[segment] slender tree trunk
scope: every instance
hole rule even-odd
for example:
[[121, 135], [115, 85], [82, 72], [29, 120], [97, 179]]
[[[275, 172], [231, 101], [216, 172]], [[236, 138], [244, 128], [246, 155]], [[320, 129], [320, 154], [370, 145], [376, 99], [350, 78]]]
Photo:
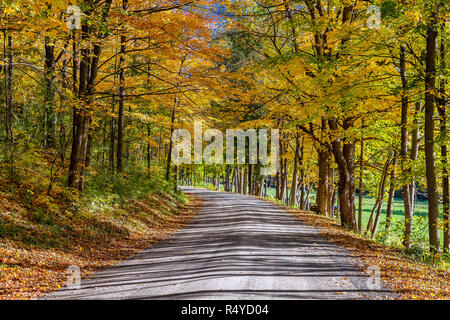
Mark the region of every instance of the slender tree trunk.
[[178, 192], [178, 180], [179, 166], [177, 165], [174, 166], [173, 175], [174, 184], [173, 188], [175, 189], [173, 189], [175, 193]]
[[371, 232], [371, 236], [373, 239], [377, 231], [380, 216], [384, 198], [386, 181], [391, 160], [394, 156], [394, 154], [392, 154], [392, 158], [390, 155], [388, 158], [385, 165], [382, 175], [382, 179], [379, 191], [379, 195], [377, 212], [373, 226]]
[[319, 168], [319, 178], [317, 192], [317, 200], [316, 202], [318, 213], [322, 215], [328, 215], [328, 186], [329, 180], [328, 182], [329, 174], [328, 176], [329, 162], [329, 151], [320, 149], [318, 154]]
[[252, 177], [253, 173], [253, 168], [252, 164], [249, 164], [248, 167], [248, 194], [252, 195], [253, 193], [253, 181]]
[[[68, 185], [76, 188], [77, 182], [75, 178], [77, 157], [75, 153], [78, 147], [78, 131], [77, 133], [79, 118], [79, 113], [76, 107], [73, 108], [72, 125], [72, 141], [69, 170], [68, 179]], [[78, 56], [77, 35], [75, 31], [72, 34], [72, 49], [73, 53], [72, 60], [72, 68], [73, 94], [77, 95], [78, 90], [77, 86], [78, 78]]]
[[363, 168], [364, 158], [364, 142], [363, 135], [361, 135], [360, 148], [359, 170], [359, 175], [358, 196], [358, 232], [362, 232], [362, 210], [363, 190], [363, 174], [364, 166]]
[[[400, 152], [402, 170], [406, 176], [409, 174], [410, 170], [407, 166], [407, 157], [408, 151], [407, 147], [408, 133], [408, 117], [409, 105], [407, 88], [406, 67], [405, 49], [402, 44], [400, 47], [400, 75], [402, 84], [401, 105], [401, 154]], [[404, 240], [403, 242], [406, 249], [409, 249], [411, 245], [411, 238], [413, 215], [414, 209], [411, 205], [411, 198], [410, 183], [406, 183], [402, 186], [405, 214], [405, 223]]]
[[434, 121], [435, 103], [435, 90], [436, 66], [437, 44], [437, 38], [438, 34], [437, 29], [438, 15], [436, 11], [431, 14], [427, 27], [426, 48], [426, 56], [425, 60], [426, 64], [425, 85], [425, 151], [426, 173], [428, 200], [429, 232], [430, 248], [432, 252], [440, 252], [439, 225], [438, 198], [437, 189], [435, 155], [434, 151], [435, 143], [434, 133], [435, 125]]
[[[281, 167], [280, 186], [280, 196], [279, 200], [280, 200], [283, 202], [285, 202], [285, 198], [287, 193], [288, 193], [287, 186], [287, 169], [288, 171], [287, 164], [287, 158], [283, 159], [282, 157], [281, 159]], [[283, 147], [283, 150], [287, 151], [287, 147]]]
[[285, 184], [284, 188], [285, 192], [284, 196], [283, 203], [288, 204], [289, 202], [289, 197], [288, 180], [288, 176], [287, 159], [285, 163], [286, 169], [285, 171], [284, 186]]
[[334, 213], [333, 212], [333, 195], [335, 188], [334, 178], [334, 174], [335, 170], [329, 164], [328, 169], [328, 179], [327, 198], [327, 214], [329, 217], [333, 217]]
[[298, 167], [300, 155], [299, 156], [300, 150], [300, 138], [298, 133], [297, 132], [296, 139], [296, 143], [294, 161], [294, 165], [293, 169], [291, 185], [290, 200], [290, 205], [292, 206], [296, 206], [297, 192], [297, 185]]
[[233, 190], [231, 190], [232, 188], [230, 180], [231, 172], [231, 167], [228, 163], [226, 166], [225, 181], [225, 185], [224, 187], [226, 192], [230, 192]]
[[305, 206], [304, 210], [309, 211], [310, 209], [310, 197], [309, 197], [311, 189], [312, 188], [311, 185], [308, 185], [307, 187], [305, 199]]
[[243, 175], [243, 169], [242, 167], [238, 167], [238, 192], [239, 194], [243, 194], [243, 186], [244, 182]]
[[334, 208], [336, 201], [336, 197], [337, 193], [335, 188], [334, 188], [331, 196], [331, 200], [330, 213], [330, 217], [333, 218], [335, 217], [335, 206]]
[[374, 213], [377, 212], [381, 202], [383, 201], [384, 191], [384, 186], [387, 174], [387, 171], [389, 166], [390, 158], [388, 158], [385, 163], [382, 170], [378, 188], [376, 201], [373, 208], [366, 228], [366, 233], [370, 231], [371, 232], [373, 228], [374, 224], [373, 222], [374, 218]]
[[[443, 250], [446, 254], [450, 252], [450, 234], [449, 193], [449, 173], [447, 168], [448, 164], [447, 147], [447, 117], [448, 117], [446, 108], [447, 100], [446, 102], [445, 89], [446, 82], [444, 76], [442, 76], [440, 82], [440, 86], [439, 90], [440, 96], [438, 100], [438, 106], [440, 122], [440, 130], [442, 141], [441, 148], [442, 176], [442, 186], [443, 226]], [[446, 42], [445, 23], [442, 21], [441, 31], [440, 54], [440, 65], [441, 73], [445, 73], [446, 69], [446, 50], [445, 46]]]
[[54, 86], [55, 78], [55, 58], [54, 54], [55, 48], [53, 43], [51, 43], [49, 38], [45, 36], [45, 63], [44, 67], [45, 79], [45, 122], [46, 126], [45, 135], [45, 147], [49, 149], [50, 148], [55, 148], [56, 136], [56, 118], [54, 101], [55, 95], [55, 90]]
[[[328, 215], [329, 195], [328, 193], [329, 189], [329, 172], [330, 152], [321, 145], [320, 144], [318, 151], [318, 178], [319, 178], [317, 191], [316, 202], [317, 209], [319, 214], [327, 216]], [[326, 121], [323, 117], [322, 119], [321, 130], [321, 141], [323, 141], [327, 130]]]
[[173, 108], [171, 114], [170, 134], [169, 147], [169, 149], [167, 154], [167, 158], [166, 177], [166, 181], [169, 181], [170, 179], [171, 158], [172, 156], [172, 146], [173, 144], [172, 137], [174, 130], [175, 115], [175, 111], [177, 103], [177, 98], [175, 98]]
[[305, 171], [303, 167], [304, 155], [304, 138], [302, 138], [302, 141], [300, 155], [300, 163], [302, 167], [300, 170], [300, 179], [299, 183], [300, 187], [300, 202], [299, 200], [301, 210], [305, 210]]
[[[112, 172], [114, 172], [115, 166], [114, 155], [115, 157], [115, 121], [113, 116], [111, 116], [110, 119], [110, 123], [109, 128], [110, 126], [109, 139], [109, 167]], [[112, 107], [112, 113], [114, 113], [114, 100], [112, 103], [111, 109]]]
[[[238, 167], [234, 166], [233, 171], [233, 177], [232, 179], [234, 187], [234, 193], [238, 193], [238, 185], [237, 187], [238, 183], [237, 172], [237, 168]], [[232, 189], [231, 191], [233, 191]]]
[[397, 165], [398, 153], [396, 149], [394, 152], [393, 167], [390, 174], [390, 184], [389, 191], [387, 208], [386, 217], [386, 223], [385, 227], [388, 232], [390, 231], [391, 221], [392, 223], [393, 205], [394, 201], [395, 185], [396, 169]]
[[242, 192], [243, 194], [247, 194], [248, 192], [248, 169], [246, 168], [244, 168], [243, 177], [243, 188]]
[[[411, 148], [410, 159], [413, 164], [418, 158], [419, 146], [419, 129], [418, 116], [421, 111], [421, 103], [416, 101], [415, 107], [415, 111], [413, 123], [414, 125], [413, 129], [411, 132]], [[415, 177], [413, 177], [409, 185], [409, 200], [410, 202], [409, 207], [413, 212], [415, 207], [416, 187]]]
[[147, 140], [148, 138], [147, 145], [147, 175], [149, 179], [150, 177], [151, 159], [151, 148], [150, 143], [151, 133], [151, 129], [150, 124], [147, 124]]
[[13, 36], [6, 36], [6, 32], [4, 31], [5, 40], [4, 50], [8, 58], [7, 60], [7, 64], [5, 67], [5, 109], [5, 121], [6, 139], [8, 147], [8, 153], [7, 157], [8, 161], [8, 171], [10, 188], [12, 189], [13, 185], [14, 175], [14, 151], [15, 147], [14, 128], [14, 60], [14, 55]]
[[282, 183], [283, 159], [283, 151], [284, 153], [283, 145], [281, 139], [279, 141], [279, 169], [276, 174], [276, 199], [281, 200], [282, 200]]
[[14, 142], [13, 126], [14, 118], [14, 63], [13, 40], [13, 36], [7, 36], [7, 42], [6, 49], [8, 60], [6, 68], [6, 73], [5, 77], [6, 81], [5, 89], [6, 95], [5, 102], [6, 100], [6, 118], [5, 125], [7, 141], [11, 144], [11, 147]]
[[[122, 34], [120, 37], [121, 47], [120, 45], [119, 74], [119, 101], [118, 118], [117, 157], [117, 172], [123, 172], [123, 153], [124, 119], [125, 91], [125, 69], [126, 47], [126, 36]], [[122, 0], [122, 8], [125, 12], [128, 7], [128, 0]]]

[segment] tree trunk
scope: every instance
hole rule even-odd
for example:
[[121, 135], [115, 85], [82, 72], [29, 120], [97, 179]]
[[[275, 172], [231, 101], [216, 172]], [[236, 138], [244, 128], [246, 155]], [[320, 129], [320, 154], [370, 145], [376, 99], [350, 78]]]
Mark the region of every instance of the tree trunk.
[[[409, 174], [410, 170], [407, 166], [407, 159], [408, 149], [407, 145], [408, 139], [408, 111], [409, 105], [407, 89], [406, 67], [405, 50], [404, 46], [400, 45], [400, 76], [402, 84], [401, 105], [401, 151], [400, 153], [402, 170], [405, 175]], [[410, 183], [405, 183], [402, 188], [405, 213], [405, 224], [404, 239], [403, 243], [406, 249], [409, 249], [411, 244], [411, 239], [412, 225], [414, 209], [412, 205], [411, 198]]]
[[[78, 93], [78, 101], [80, 101], [80, 105], [75, 107], [73, 122], [73, 138], [69, 169], [68, 182], [69, 187], [83, 190], [83, 184], [84, 166], [86, 163], [86, 159], [88, 148], [88, 143], [91, 120], [91, 114], [90, 105], [95, 91], [95, 87], [98, 71], [99, 59], [101, 52], [101, 42], [88, 43], [81, 51], [80, 71]], [[91, 31], [89, 24], [85, 23], [82, 26], [82, 40], [89, 41]], [[102, 20], [105, 21], [110, 11], [112, 0], [107, 0], [103, 5], [102, 16]], [[93, 10], [89, 1], [84, 1], [89, 9], [86, 13], [88, 16]]]
[[147, 124], [147, 140], [148, 138], [147, 145], [147, 175], [149, 179], [150, 177], [151, 159], [151, 148], [150, 143], [151, 133], [151, 129], [150, 124]]
[[327, 216], [332, 217], [334, 216], [333, 207], [334, 205], [333, 194], [335, 190], [334, 178], [334, 174], [335, 170], [329, 164], [328, 169], [328, 179], [327, 198]]
[[[6, 139], [8, 148], [8, 153], [7, 157], [8, 161], [8, 171], [10, 188], [12, 191], [14, 176], [14, 139], [14, 108], [14, 55], [13, 40], [12, 36], [7, 36], [7, 44], [5, 48], [4, 46], [5, 55], [7, 55], [7, 63], [4, 68], [5, 68], [5, 114], [5, 121]], [[6, 33], [4, 30], [4, 35], [6, 38]]]
[[253, 168], [252, 164], [249, 164], [248, 167], [248, 194], [252, 195], [253, 193], [253, 181], [252, 177], [253, 173]]
[[296, 206], [297, 192], [297, 186], [298, 166], [299, 161], [300, 155], [299, 157], [300, 147], [300, 142], [299, 135], [297, 132], [296, 139], [296, 143], [294, 160], [294, 164], [292, 178], [291, 184], [290, 201], [289, 201], [291, 206]]
[[440, 252], [439, 225], [438, 198], [436, 176], [436, 170], [434, 148], [435, 144], [434, 133], [435, 125], [434, 121], [435, 103], [435, 89], [436, 67], [437, 43], [437, 25], [438, 15], [436, 11], [431, 14], [427, 29], [426, 46], [426, 56], [425, 60], [426, 64], [425, 85], [425, 151], [426, 173], [428, 200], [429, 232], [430, 248], [432, 252]]
[[12, 145], [14, 141], [13, 127], [14, 117], [14, 59], [13, 44], [13, 40], [12, 36], [7, 36], [7, 43], [6, 54], [8, 58], [7, 60], [7, 64], [5, 67], [6, 71], [5, 75], [6, 79], [6, 85], [5, 91], [6, 95], [5, 99], [6, 105], [6, 110], [5, 114], [6, 116], [5, 121], [5, 125], [7, 141]]
[[373, 228], [373, 218], [374, 214], [378, 209], [383, 198], [384, 192], [384, 186], [388, 168], [390, 160], [388, 157], [381, 173], [380, 181], [379, 182], [376, 201], [370, 215], [368, 223], [366, 229], [366, 233], [372, 230]]
[[238, 167], [234, 166], [233, 173], [233, 180], [232, 178], [233, 182], [234, 188], [234, 193], [238, 193], [238, 175], [237, 168]]
[[279, 170], [277, 170], [276, 177], [276, 199], [281, 200], [282, 200], [282, 181], [283, 161], [283, 150], [284, 152], [283, 145], [281, 139], [279, 141]]
[[[124, 119], [125, 90], [125, 67], [126, 45], [126, 36], [121, 34], [120, 38], [121, 44], [120, 48], [119, 71], [119, 103], [118, 116], [117, 149], [117, 172], [123, 172], [123, 153]], [[122, 10], [126, 11], [128, 7], [128, 0], [122, 0]]]
[[[114, 157], [115, 153], [115, 121], [113, 116], [110, 117], [110, 118], [109, 147], [109, 167], [112, 172], [114, 171], [115, 165]], [[112, 113], [114, 113], [114, 100], [112, 103], [111, 109], [112, 107]]]
[[385, 227], [388, 233], [390, 231], [391, 221], [392, 221], [393, 205], [394, 201], [395, 183], [396, 172], [398, 153], [396, 149], [394, 152], [393, 167], [390, 174], [390, 183], [388, 200], [386, 216], [386, 222]]
[[336, 195], [337, 193], [335, 188], [334, 188], [331, 196], [331, 200], [330, 213], [330, 217], [333, 218], [335, 217], [336, 209], [335, 211]]
[[[392, 159], [390, 155], [386, 161], [382, 175], [381, 183], [380, 185], [378, 199], [378, 206], [376, 215], [374, 223], [371, 232], [371, 236], [373, 239], [377, 231], [380, 216], [384, 198], [385, 190], [385, 186], [388, 173], [389, 166]], [[394, 155], [393, 153], [392, 158]]]
[[363, 190], [363, 174], [364, 166], [363, 168], [364, 158], [364, 142], [363, 135], [361, 135], [360, 148], [359, 170], [359, 175], [358, 196], [358, 232], [362, 232], [362, 210]]
[[248, 169], [246, 168], [244, 168], [243, 177], [243, 187], [242, 194], [247, 194], [248, 192]]
[[329, 152], [326, 150], [319, 150], [318, 157], [319, 165], [318, 163], [319, 170], [318, 174], [319, 178], [317, 192], [317, 200], [316, 202], [318, 213], [322, 215], [328, 215], [328, 182], [329, 174], [328, 176], [329, 160]]
[[176, 194], [178, 191], [178, 174], [179, 166], [177, 165], [174, 166], [173, 175], [174, 184], [173, 188], [175, 189], [173, 189]]
[[300, 202], [299, 200], [301, 210], [305, 210], [305, 172], [303, 168], [304, 150], [304, 137], [302, 140], [300, 155], [300, 163], [302, 167], [300, 170], [300, 182], [299, 180], [300, 188]]
[[[441, 148], [442, 176], [442, 186], [443, 226], [443, 250], [446, 254], [450, 252], [450, 227], [449, 200], [449, 173], [447, 168], [448, 164], [447, 147], [447, 118], [445, 88], [446, 83], [444, 75], [442, 76], [440, 82], [440, 97], [437, 101], [440, 121], [440, 130], [442, 141]], [[446, 42], [444, 23], [442, 23], [441, 30], [440, 57], [440, 65], [441, 73], [445, 75], [446, 67], [446, 50], [445, 46]]]
[[54, 86], [55, 78], [55, 61], [54, 52], [55, 48], [53, 43], [50, 43], [50, 39], [47, 37], [45, 37], [45, 63], [44, 67], [45, 79], [45, 123], [46, 127], [45, 134], [45, 148], [55, 148], [56, 136], [56, 118], [54, 101], [55, 95], [55, 90]]
[[[332, 143], [332, 151], [335, 159], [338, 166], [339, 176], [338, 191], [339, 207], [341, 219], [341, 224], [345, 227], [357, 232], [357, 226], [355, 216], [355, 184], [354, 177], [355, 163], [354, 159], [355, 151], [355, 144], [349, 141], [344, 141], [342, 142], [340, 137], [337, 137]], [[338, 124], [336, 118], [329, 121], [330, 128], [335, 131], [338, 131]], [[344, 130], [349, 129], [352, 125], [352, 119], [345, 119], [342, 126]]]
[[226, 192], [231, 192], [232, 190], [230, 179], [231, 173], [231, 167], [228, 163], [226, 166], [225, 179], [225, 183], [224, 187]]
[[172, 135], [174, 131], [175, 113], [175, 111], [177, 103], [177, 99], [175, 97], [173, 108], [171, 113], [171, 117], [169, 145], [169, 149], [167, 155], [166, 177], [166, 181], [170, 181], [171, 156], [172, 158], [172, 147], [173, 143], [172, 139]]
[[[421, 103], [417, 101], [415, 108], [414, 121], [413, 119], [414, 126], [411, 132], [411, 147], [410, 159], [413, 163], [418, 159], [419, 145], [419, 129], [418, 116], [421, 111]], [[409, 206], [413, 212], [414, 211], [415, 205], [416, 190], [416, 186], [415, 177], [412, 178], [409, 185], [409, 198], [410, 204]]]
[[[327, 216], [329, 211], [329, 193], [328, 195], [329, 187], [329, 172], [330, 152], [326, 148], [319, 144], [318, 155], [318, 186], [317, 190], [316, 203], [317, 209], [319, 214]], [[321, 140], [323, 141], [325, 133], [327, 129], [326, 124], [326, 120], [322, 117], [321, 132]]]

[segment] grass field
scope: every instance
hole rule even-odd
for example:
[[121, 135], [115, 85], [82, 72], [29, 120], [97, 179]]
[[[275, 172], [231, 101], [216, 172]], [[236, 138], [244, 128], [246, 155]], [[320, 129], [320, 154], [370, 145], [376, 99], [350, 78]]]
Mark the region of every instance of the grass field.
[[[428, 244], [428, 223], [427, 219], [428, 213], [428, 201], [416, 201], [415, 204], [413, 229], [412, 240], [413, 245], [426, 248]], [[391, 235], [388, 241], [393, 244], [401, 244], [404, 230], [404, 208], [403, 199], [399, 198], [394, 198], [393, 211], [393, 220], [391, 230]], [[365, 230], [370, 217], [371, 212], [375, 203], [375, 198], [363, 195], [362, 208], [362, 224], [363, 230]], [[379, 240], [386, 241], [384, 232], [385, 230], [386, 217], [387, 201], [384, 201], [379, 222], [377, 236]], [[269, 197], [275, 197], [275, 188], [270, 188], [267, 192]], [[315, 201], [315, 192], [311, 192], [310, 197], [313, 204]], [[356, 194], [355, 199], [356, 210], [358, 210], [358, 194]], [[443, 242], [443, 235], [441, 230], [441, 245]]]

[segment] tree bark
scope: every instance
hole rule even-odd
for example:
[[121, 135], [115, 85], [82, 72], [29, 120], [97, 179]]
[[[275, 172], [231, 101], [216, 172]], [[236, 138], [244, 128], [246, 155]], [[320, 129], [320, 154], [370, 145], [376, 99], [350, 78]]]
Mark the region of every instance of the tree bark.
[[396, 149], [394, 152], [393, 167], [390, 174], [390, 183], [387, 207], [385, 228], [389, 233], [392, 220], [393, 208], [394, 199], [395, 185], [396, 169], [397, 165], [398, 153]]
[[296, 135], [296, 143], [294, 161], [294, 165], [293, 169], [291, 185], [290, 200], [290, 205], [292, 206], [296, 206], [297, 200], [296, 202], [297, 196], [297, 185], [298, 167], [300, 155], [299, 156], [300, 148], [300, 138], [298, 132]]
[[[81, 190], [84, 188], [83, 178], [85, 167], [88, 148], [89, 133], [91, 121], [91, 110], [90, 105], [92, 101], [92, 97], [95, 91], [95, 87], [98, 71], [99, 60], [101, 52], [101, 42], [96, 42], [87, 44], [81, 51], [80, 71], [78, 93], [78, 98], [80, 105], [75, 107], [73, 121], [73, 138], [69, 169], [68, 182], [69, 187]], [[82, 26], [82, 40], [89, 41], [92, 31], [90, 26], [86, 22]], [[110, 11], [112, 0], [108, 0], [104, 2], [102, 10], [102, 21], [105, 21]], [[86, 15], [90, 15], [93, 10], [90, 1], [83, 2], [87, 5]]]
[[[446, 102], [445, 89], [446, 81], [444, 76], [442, 76], [440, 82], [438, 105], [439, 117], [440, 121], [441, 147], [442, 177], [442, 195], [443, 217], [443, 250], [446, 254], [450, 252], [450, 227], [449, 200], [449, 173], [447, 168], [448, 164], [447, 137], [447, 119], [448, 117], [446, 108], [447, 100]], [[445, 43], [446, 45], [445, 24], [443, 21], [441, 28], [440, 57], [440, 65], [441, 73], [445, 75], [446, 69], [446, 50]]]
[[166, 177], [166, 181], [169, 181], [170, 179], [171, 158], [172, 156], [172, 144], [173, 146], [172, 136], [174, 131], [175, 115], [175, 111], [177, 103], [177, 98], [174, 98], [174, 103], [171, 114], [170, 134], [169, 143], [169, 149], [167, 155]]
[[377, 231], [380, 216], [384, 198], [386, 181], [388, 173], [390, 162], [391, 164], [391, 159], [395, 156], [394, 152], [391, 157], [391, 154], [386, 161], [386, 162], [382, 175], [381, 185], [380, 186], [378, 200], [378, 206], [376, 215], [374, 223], [371, 232], [371, 236], [373, 239]]
[[[348, 141], [341, 141], [339, 135], [331, 144], [334, 157], [338, 166], [339, 175], [338, 190], [339, 207], [341, 218], [341, 224], [345, 227], [357, 232], [357, 226], [355, 216], [355, 184], [354, 177], [355, 163], [354, 159], [355, 151], [355, 143]], [[338, 129], [337, 119], [332, 119], [328, 121], [331, 130], [337, 131]], [[352, 119], [344, 119], [342, 127], [345, 130], [352, 126]]]
[[359, 175], [358, 196], [358, 232], [362, 232], [362, 209], [363, 189], [363, 172], [364, 166], [363, 168], [364, 158], [364, 142], [363, 135], [361, 135], [360, 148], [359, 170]]
[[53, 43], [51, 43], [49, 38], [45, 36], [45, 43], [44, 47], [45, 51], [45, 62], [44, 66], [45, 80], [45, 123], [46, 127], [45, 134], [45, 148], [49, 149], [56, 147], [56, 116], [54, 108], [55, 108], [54, 104], [55, 92], [54, 84], [55, 80], [55, 53], [54, 55], [55, 48]]
[[319, 214], [323, 215], [328, 216], [329, 212], [330, 197], [329, 190], [329, 179], [330, 157], [330, 153], [328, 149], [322, 145], [324, 140], [325, 135], [327, 130], [327, 123], [324, 117], [321, 120], [321, 145], [318, 146], [318, 178], [319, 178], [317, 191], [316, 202], [317, 209]]
[[[123, 153], [124, 119], [125, 90], [125, 69], [126, 47], [126, 36], [122, 34], [120, 37], [121, 45], [120, 44], [119, 75], [119, 86], [118, 121], [117, 144], [117, 172], [123, 172]], [[122, 0], [122, 8], [125, 12], [128, 8], [128, 0]]]
[[232, 188], [230, 180], [231, 172], [231, 167], [228, 163], [226, 166], [225, 179], [225, 185], [224, 187], [226, 192], [230, 192], [233, 190], [231, 190]]
[[[408, 136], [408, 111], [409, 105], [407, 89], [406, 67], [405, 50], [404, 46], [400, 45], [400, 76], [402, 84], [401, 105], [401, 150], [400, 154], [401, 160], [401, 165], [403, 173], [408, 176], [411, 170], [407, 166], [407, 160], [408, 148], [407, 144]], [[405, 224], [404, 239], [403, 243], [406, 249], [409, 249], [411, 245], [411, 237], [414, 208], [412, 207], [410, 185], [409, 183], [405, 183], [402, 187], [405, 215]]]
[[246, 168], [244, 168], [243, 177], [243, 187], [242, 194], [247, 194], [248, 192], [248, 169]]
[[5, 90], [6, 95], [5, 100], [6, 104], [5, 121], [5, 125], [7, 141], [12, 145], [14, 142], [13, 126], [14, 118], [14, 63], [13, 40], [13, 36], [7, 36], [7, 45], [5, 50], [8, 58], [7, 63], [5, 67], [6, 71], [5, 76], [6, 79]]
[[435, 143], [434, 133], [435, 125], [434, 121], [435, 103], [435, 90], [436, 66], [437, 44], [437, 35], [438, 37], [437, 26], [438, 15], [435, 10], [431, 15], [427, 26], [426, 49], [425, 91], [425, 151], [426, 173], [427, 184], [428, 202], [429, 232], [430, 248], [431, 252], [440, 252], [439, 225], [438, 198], [437, 189], [436, 174], [435, 155], [434, 151]]

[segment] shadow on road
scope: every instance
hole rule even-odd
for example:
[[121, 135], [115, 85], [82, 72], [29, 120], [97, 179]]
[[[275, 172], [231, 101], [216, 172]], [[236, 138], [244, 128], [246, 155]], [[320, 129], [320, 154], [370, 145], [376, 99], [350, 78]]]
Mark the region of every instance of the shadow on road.
[[82, 288], [78, 290], [63, 289], [45, 298], [54, 299], [342, 299], [381, 298], [389, 294], [385, 289], [374, 290], [372, 286], [368, 286], [368, 275], [360, 271], [356, 261], [350, 256], [349, 252], [327, 241], [318, 234], [318, 230], [303, 224], [281, 208], [256, 198], [240, 195], [186, 188], [186, 191], [193, 192], [204, 199], [204, 207], [190, 225], [170, 238], [138, 254], [131, 259], [123, 262], [82, 282]]

